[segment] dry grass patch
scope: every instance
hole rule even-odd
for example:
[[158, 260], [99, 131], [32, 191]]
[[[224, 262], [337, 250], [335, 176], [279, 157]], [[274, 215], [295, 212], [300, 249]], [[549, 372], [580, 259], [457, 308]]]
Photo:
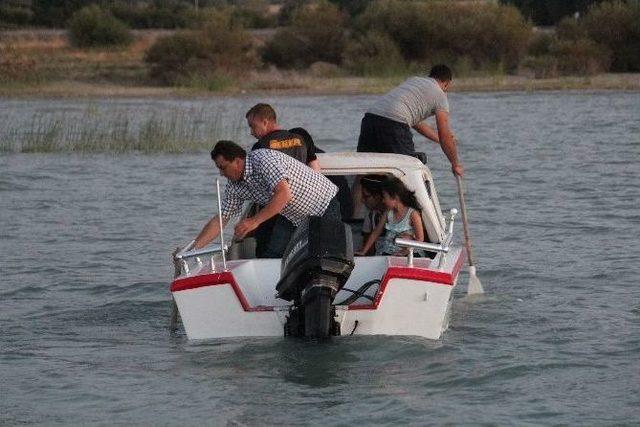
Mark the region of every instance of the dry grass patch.
[[11, 86], [16, 84], [29, 82], [41, 84], [72, 80], [83, 82], [103, 81], [127, 85], [142, 83], [146, 76], [146, 66], [143, 61], [144, 52], [164, 32], [160, 31], [134, 31], [134, 42], [125, 48], [117, 49], [80, 49], [72, 47], [64, 31], [34, 31], [21, 33], [10, 37], [3, 37], [0, 48], [0, 83]]

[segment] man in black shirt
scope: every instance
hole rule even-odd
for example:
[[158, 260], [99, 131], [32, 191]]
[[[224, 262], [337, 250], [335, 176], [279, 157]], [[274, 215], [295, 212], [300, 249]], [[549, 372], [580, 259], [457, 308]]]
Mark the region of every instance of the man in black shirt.
[[[312, 139], [309, 143], [301, 135], [293, 133], [281, 128], [278, 123], [275, 111], [269, 104], [260, 103], [253, 106], [246, 114], [247, 123], [251, 131], [251, 135], [259, 140], [252, 146], [251, 151], [259, 149], [271, 149], [279, 151], [292, 157], [316, 171], [320, 169]], [[287, 222], [286, 218], [276, 215], [263, 223], [255, 229], [254, 236], [256, 240], [256, 257], [261, 258], [269, 255], [267, 249], [271, 241], [274, 228], [278, 221]], [[258, 206], [260, 210], [264, 206]]]
[[317, 171], [319, 167], [313, 144], [306, 141], [301, 135], [295, 134], [280, 127], [277, 121], [275, 110], [268, 104], [261, 103], [255, 105], [246, 113], [247, 123], [251, 130], [251, 134], [259, 140], [252, 146], [252, 150], [263, 148], [275, 149], [289, 155]]

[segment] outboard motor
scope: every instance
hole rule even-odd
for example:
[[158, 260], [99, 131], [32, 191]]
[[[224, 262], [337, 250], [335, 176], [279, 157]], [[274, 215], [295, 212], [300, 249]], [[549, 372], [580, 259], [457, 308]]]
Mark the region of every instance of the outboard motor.
[[335, 319], [335, 308], [332, 304], [336, 294], [347, 281], [354, 267], [352, 236], [350, 227], [338, 219], [327, 216], [320, 217], [312, 216], [300, 224], [293, 235], [283, 255], [281, 270], [281, 278], [276, 287], [278, 297], [293, 302], [285, 326], [285, 336], [302, 336], [314, 338], [321, 338], [340, 334], [339, 325]]

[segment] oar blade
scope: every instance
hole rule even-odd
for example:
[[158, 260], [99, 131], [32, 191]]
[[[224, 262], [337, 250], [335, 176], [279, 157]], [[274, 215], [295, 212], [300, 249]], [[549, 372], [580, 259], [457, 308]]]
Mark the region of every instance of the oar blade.
[[475, 266], [469, 266], [469, 281], [467, 291], [467, 295], [483, 294], [484, 292], [482, 285], [479, 279], [476, 274], [476, 270]]

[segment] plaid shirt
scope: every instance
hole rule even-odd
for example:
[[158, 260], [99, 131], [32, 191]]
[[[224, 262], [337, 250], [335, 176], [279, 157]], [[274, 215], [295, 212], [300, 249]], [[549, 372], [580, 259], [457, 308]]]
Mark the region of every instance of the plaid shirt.
[[227, 219], [240, 213], [244, 201], [252, 201], [263, 206], [267, 205], [273, 197], [275, 188], [280, 181], [286, 179], [291, 189], [292, 197], [282, 210], [281, 214], [297, 226], [308, 216], [320, 216], [324, 213], [331, 200], [337, 193], [337, 187], [324, 176], [295, 159], [278, 151], [269, 149], [258, 149], [247, 154], [243, 175], [240, 181], [227, 183], [224, 199], [222, 205], [222, 216]]

